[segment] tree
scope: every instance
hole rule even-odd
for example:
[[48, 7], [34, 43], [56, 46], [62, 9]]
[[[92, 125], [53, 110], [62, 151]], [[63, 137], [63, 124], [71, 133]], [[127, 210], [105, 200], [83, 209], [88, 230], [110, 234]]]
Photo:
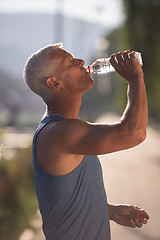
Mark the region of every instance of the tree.
[[[156, 121], [160, 121], [160, 102], [159, 98], [160, 88], [160, 70], [159, 66], [160, 46], [160, 33], [159, 29], [160, 21], [160, 0], [124, 0], [124, 5], [126, 12], [126, 20], [123, 26], [112, 33], [109, 37], [111, 44], [109, 51], [112, 52], [129, 49], [138, 51], [142, 53], [143, 61], [144, 64], [143, 69], [145, 76], [145, 83], [147, 91], [148, 100], [149, 108], [149, 116]], [[126, 94], [122, 94], [122, 88], [124, 93], [126, 89], [126, 85], [121, 83], [117, 89], [121, 89], [121, 96]], [[124, 107], [124, 97], [121, 102], [122, 107]], [[118, 90], [117, 96], [120, 96]]]
[[4, 158], [0, 162], [0, 239], [7, 240], [15, 240], [19, 239], [20, 234], [27, 228], [32, 227], [30, 223], [32, 219], [35, 215], [38, 208], [38, 205], [36, 197], [33, 179], [33, 173], [31, 155], [31, 147], [19, 150], [14, 158], [10, 161]]

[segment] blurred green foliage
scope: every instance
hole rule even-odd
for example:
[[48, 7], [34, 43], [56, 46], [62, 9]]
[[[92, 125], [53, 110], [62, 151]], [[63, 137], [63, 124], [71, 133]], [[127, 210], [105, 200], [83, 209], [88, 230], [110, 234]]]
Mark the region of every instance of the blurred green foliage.
[[[128, 49], [138, 51], [142, 53], [143, 62], [144, 64], [143, 68], [145, 79], [145, 83], [147, 92], [149, 109], [149, 117], [153, 119], [158, 123], [160, 120], [160, 67], [159, 67], [160, 49], [160, 1], [154, 0], [124, 0], [124, 4], [126, 15], [126, 19], [124, 25], [112, 32], [108, 38], [110, 42], [110, 46], [107, 51], [109, 55], [115, 52], [127, 50]], [[121, 111], [124, 109], [126, 102], [126, 94], [126, 88], [127, 84], [121, 80], [118, 74], [113, 74], [112, 76], [113, 82], [116, 78], [117, 82], [116, 103], [116, 108]]]
[[31, 147], [19, 150], [14, 159], [9, 161], [3, 158], [0, 162], [0, 239], [5, 240], [18, 240], [19, 235], [22, 233], [25, 228], [30, 227], [30, 220], [35, 214], [38, 207], [35, 192], [33, 181], [33, 175], [31, 155]]

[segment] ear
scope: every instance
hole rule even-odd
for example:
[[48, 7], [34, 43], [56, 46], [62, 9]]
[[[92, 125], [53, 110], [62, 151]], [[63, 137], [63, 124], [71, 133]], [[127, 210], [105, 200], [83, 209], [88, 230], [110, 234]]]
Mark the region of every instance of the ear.
[[57, 88], [59, 84], [55, 77], [49, 77], [48, 79], [47, 77], [46, 83], [49, 88]]

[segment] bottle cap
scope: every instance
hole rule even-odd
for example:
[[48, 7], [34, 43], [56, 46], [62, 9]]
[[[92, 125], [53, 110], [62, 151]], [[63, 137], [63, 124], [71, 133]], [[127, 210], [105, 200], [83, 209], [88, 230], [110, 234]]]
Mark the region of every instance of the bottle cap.
[[88, 66], [86, 67], [85, 68], [88, 73], [91, 73], [91, 66]]

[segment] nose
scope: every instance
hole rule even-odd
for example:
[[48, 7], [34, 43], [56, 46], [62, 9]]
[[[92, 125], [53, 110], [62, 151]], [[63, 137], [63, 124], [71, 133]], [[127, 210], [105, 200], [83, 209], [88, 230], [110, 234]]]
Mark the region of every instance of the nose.
[[81, 59], [77, 59], [77, 62], [79, 66], [83, 67], [83, 66], [85, 63], [85, 61]]

